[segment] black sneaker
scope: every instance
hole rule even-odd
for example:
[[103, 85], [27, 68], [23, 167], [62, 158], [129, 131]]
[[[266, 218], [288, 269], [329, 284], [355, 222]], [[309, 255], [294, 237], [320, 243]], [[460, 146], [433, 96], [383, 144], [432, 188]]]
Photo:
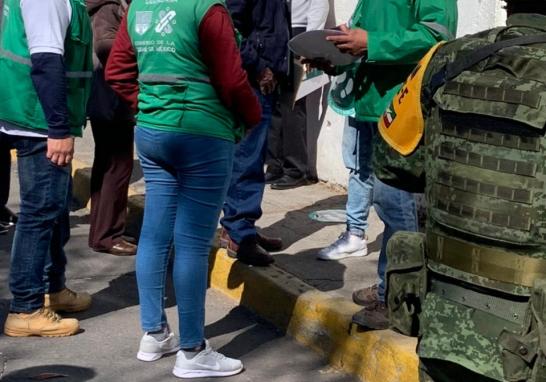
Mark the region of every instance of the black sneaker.
[[258, 244], [256, 236], [250, 236], [252, 237], [245, 238], [239, 245], [237, 252], [237, 259], [243, 263], [250, 265], [257, 266], [267, 266], [274, 263], [274, 259], [272, 255]]

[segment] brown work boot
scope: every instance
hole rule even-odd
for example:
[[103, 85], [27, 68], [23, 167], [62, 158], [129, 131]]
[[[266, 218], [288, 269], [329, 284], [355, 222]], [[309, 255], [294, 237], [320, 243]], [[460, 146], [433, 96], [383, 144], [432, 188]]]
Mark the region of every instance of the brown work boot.
[[378, 284], [371, 285], [373, 286], [354, 291], [352, 295], [353, 301], [356, 305], [367, 306], [379, 301], [378, 292]]
[[10, 313], [5, 321], [4, 332], [7, 336], [18, 337], [38, 336], [47, 337], [62, 337], [76, 334], [79, 330], [79, 324], [77, 319], [63, 319], [53, 311], [47, 308], [42, 308], [32, 313]]
[[56, 293], [46, 294], [44, 298], [44, 306], [54, 311], [73, 312], [78, 312], [86, 310], [90, 307], [92, 299], [88, 293], [77, 293], [67, 288], [66, 288]]
[[380, 330], [388, 329], [389, 325], [389, 322], [387, 314], [387, 308], [384, 302], [377, 301], [372, 303], [353, 315], [352, 322], [362, 327], [371, 329]]

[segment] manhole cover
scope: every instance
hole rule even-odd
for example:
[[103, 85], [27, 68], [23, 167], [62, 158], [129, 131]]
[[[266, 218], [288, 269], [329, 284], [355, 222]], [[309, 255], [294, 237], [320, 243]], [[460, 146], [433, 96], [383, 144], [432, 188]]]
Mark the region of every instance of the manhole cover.
[[327, 210], [316, 211], [309, 214], [309, 218], [316, 221], [328, 223], [339, 223], [341, 224], [346, 222], [346, 211], [338, 209], [333, 209]]

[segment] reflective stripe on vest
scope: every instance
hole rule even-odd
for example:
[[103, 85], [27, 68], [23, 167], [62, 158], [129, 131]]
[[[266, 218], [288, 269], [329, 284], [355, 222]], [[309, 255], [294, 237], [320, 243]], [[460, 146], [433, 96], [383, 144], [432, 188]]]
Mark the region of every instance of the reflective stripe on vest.
[[526, 311], [528, 307], [528, 301], [514, 301], [482, 293], [453, 284], [444, 282], [436, 279], [431, 279], [431, 291], [441, 297], [454, 302], [460, 304], [488, 313], [492, 314], [507, 321], [522, 325], [524, 322]]
[[179, 84], [185, 82], [196, 82], [209, 84], [211, 83], [209, 78], [201, 78], [182, 76], [171, 75], [149, 74], [139, 74], [138, 80], [145, 83], [170, 84]]
[[[31, 59], [17, 55], [13, 53], [0, 48], [0, 56], [5, 58], [16, 63], [24, 65], [32, 68], [32, 63]], [[77, 79], [81, 78], [88, 79], [92, 78], [93, 74], [91, 71], [83, 72], [85, 71], [66, 71], [66, 77], [68, 78]]]
[[471, 243], [430, 232], [427, 236], [427, 257], [434, 261], [461, 271], [493, 280], [532, 288], [536, 279], [546, 278], [546, 259], [533, 258], [500, 249], [476, 245]]

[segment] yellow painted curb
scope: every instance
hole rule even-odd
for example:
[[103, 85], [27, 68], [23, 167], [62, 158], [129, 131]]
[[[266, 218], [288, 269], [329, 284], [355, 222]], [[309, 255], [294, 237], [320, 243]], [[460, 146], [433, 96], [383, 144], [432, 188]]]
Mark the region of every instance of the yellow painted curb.
[[353, 327], [351, 331], [351, 316], [359, 310], [358, 306], [344, 298], [332, 293], [321, 292], [275, 266], [264, 268], [249, 267], [230, 259], [224, 249], [216, 249], [211, 255], [211, 265], [210, 280], [211, 286], [227, 295], [284, 330], [299, 342], [311, 348], [327, 358], [332, 365], [358, 377], [365, 382], [418, 382], [418, 359], [415, 352], [416, 340], [388, 330], [380, 331], [357, 332]]
[[[334, 293], [321, 292], [276, 266], [264, 268], [247, 266], [230, 258], [224, 249], [214, 248], [210, 256], [209, 281], [211, 286], [285, 331], [297, 341], [319, 353], [328, 360], [330, 364], [356, 376], [364, 382], [418, 382], [418, 359], [415, 352], [416, 340], [390, 331], [379, 331], [359, 332], [351, 328], [351, 317], [360, 308], [346, 299]], [[74, 196], [83, 206], [88, 204], [91, 172], [89, 166], [74, 159], [73, 163], [74, 185]], [[128, 207], [128, 225], [140, 223], [142, 217], [145, 197], [130, 189]]]

